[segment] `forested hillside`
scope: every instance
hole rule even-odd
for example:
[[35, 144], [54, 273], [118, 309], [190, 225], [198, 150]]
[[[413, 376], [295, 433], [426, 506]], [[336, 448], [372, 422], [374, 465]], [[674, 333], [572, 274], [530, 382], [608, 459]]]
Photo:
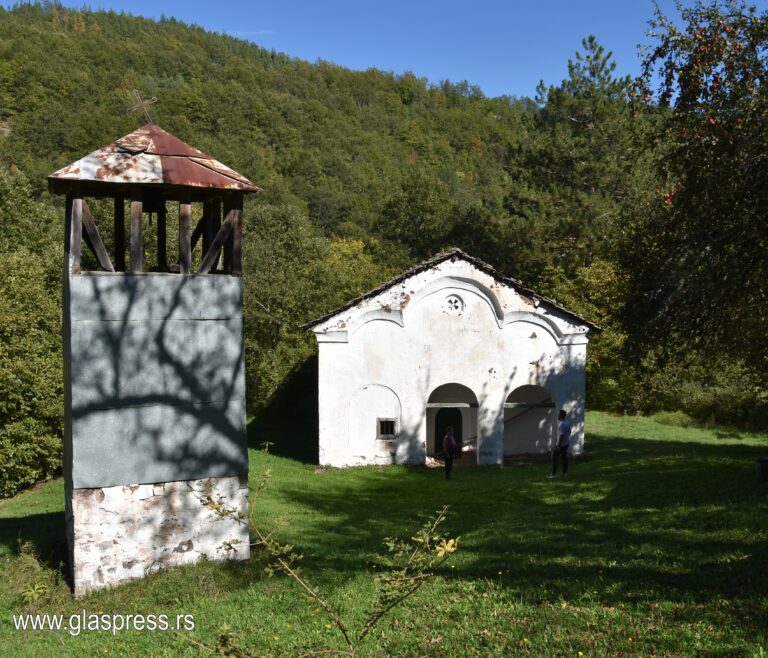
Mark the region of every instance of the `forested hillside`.
[[[720, 10], [703, 6], [687, 12], [681, 33], [659, 19], [644, 83], [618, 76], [607, 52], [591, 37], [569, 65], [568, 79], [543, 83], [536, 99], [488, 98], [468, 82], [432, 84], [409, 73], [353, 72], [327, 62], [311, 64], [170, 19], [159, 22], [107, 12], [77, 12], [46, 3], [0, 11], [0, 208], [4, 239], [0, 244], [2, 352], [0, 356], [0, 450], [15, 457], [0, 460], [5, 495], [50, 473], [58, 462], [38, 446], [41, 433], [54, 446], [60, 402], [57, 301], [62, 243], [62, 200], [48, 196], [45, 177], [52, 171], [138, 127], [143, 119], [129, 110], [133, 88], [158, 99], [151, 113], [160, 126], [236, 169], [265, 189], [246, 205], [246, 351], [250, 410], [261, 410], [312, 353], [315, 345], [296, 327], [409, 265], [448, 246], [459, 246], [607, 328], [591, 345], [588, 379], [590, 406], [628, 410], [681, 409], [703, 421], [765, 424], [768, 352], [760, 329], [766, 322], [766, 138], [766, 18], [743, 9]], [[654, 89], [654, 70], [662, 71], [663, 88]]]

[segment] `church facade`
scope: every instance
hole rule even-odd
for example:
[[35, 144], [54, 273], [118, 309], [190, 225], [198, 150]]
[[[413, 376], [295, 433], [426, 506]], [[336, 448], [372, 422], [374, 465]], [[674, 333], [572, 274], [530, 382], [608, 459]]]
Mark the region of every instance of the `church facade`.
[[402, 463], [423, 465], [429, 457], [440, 456], [445, 428], [452, 425], [469, 458], [480, 464], [502, 464], [504, 456], [547, 452], [554, 442], [558, 409], [565, 409], [573, 428], [572, 451], [581, 454], [584, 446], [585, 370], [589, 334], [600, 328], [456, 248], [432, 258], [336, 310], [304, 326], [314, 332], [319, 344], [319, 462], [331, 466]]

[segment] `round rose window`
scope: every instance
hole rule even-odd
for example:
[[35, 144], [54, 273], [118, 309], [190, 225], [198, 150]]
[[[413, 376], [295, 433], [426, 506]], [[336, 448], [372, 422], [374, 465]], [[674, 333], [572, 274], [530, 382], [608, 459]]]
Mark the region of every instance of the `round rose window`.
[[444, 300], [443, 307], [443, 311], [450, 315], [459, 315], [462, 313], [464, 305], [462, 300], [459, 296], [455, 295], [450, 295]]

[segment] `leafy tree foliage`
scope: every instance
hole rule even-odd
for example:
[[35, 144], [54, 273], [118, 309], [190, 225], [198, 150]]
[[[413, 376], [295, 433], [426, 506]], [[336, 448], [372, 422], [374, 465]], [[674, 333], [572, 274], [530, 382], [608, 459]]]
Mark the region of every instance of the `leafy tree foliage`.
[[41, 479], [50, 477], [61, 465], [62, 398], [63, 385], [60, 329], [60, 302], [59, 239], [52, 208], [29, 200], [29, 184], [20, 172], [0, 167], [0, 217], [5, 238], [0, 245], [0, 336], [0, 497], [9, 496]]
[[670, 334], [677, 344], [700, 351], [711, 350], [745, 360], [751, 368], [768, 374], [768, 347], [762, 329], [768, 319], [768, 263], [764, 253], [768, 245], [768, 158], [768, 12], [758, 13], [738, 2], [723, 4], [697, 4], [681, 12], [686, 25], [680, 29], [659, 12], [653, 24], [656, 43], [644, 61], [644, 72], [638, 92], [646, 103], [657, 102], [663, 108], [658, 167], [661, 180], [666, 181], [632, 232], [627, 261], [638, 274], [633, 302], [636, 317], [648, 318], [651, 342]]
[[510, 162], [513, 183], [504, 199], [505, 207], [515, 221], [509, 241], [525, 249], [522, 255], [527, 269], [539, 273], [550, 263], [555, 262], [568, 273], [589, 264], [595, 256], [609, 254], [620, 233], [622, 217], [633, 200], [635, 182], [641, 179], [643, 161], [641, 139], [644, 129], [644, 115], [633, 113], [629, 104], [630, 79], [614, 77], [615, 63], [591, 35], [583, 41], [583, 51], [568, 63], [568, 77], [558, 86], [539, 85], [537, 101], [541, 109], [533, 115], [533, 134]]
[[299, 208], [291, 206], [257, 205], [249, 215], [249, 229], [244, 236], [244, 312], [248, 402], [251, 409], [259, 409], [270, 400], [292, 372], [305, 362], [316, 349], [313, 334], [300, 329], [300, 324], [323, 314], [353, 297], [373, 287], [390, 276], [392, 271], [373, 260], [378, 246], [347, 238], [326, 239]]
[[[659, 13], [653, 25], [656, 41], [645, 60], [640, 84], [616, 75], [614, 61], [593, 37], [587, 37], [560, 85], [540, 85], [536, 99], [488, 98], [467, 81], [433, 85], [411, 73], [354, 72], [324, 61], [312, 64], [170, 19], [155, 21], [112, 12], [73, 11], [55, 3], [21, 4], [0, 14], [0, 211], [4, 240], [0, 248], [0, 305], [9, 310], [0, 321], [0, 496], [52, 473], [59, 463], [61, 392], [59, 319], [62, 201], [46, 196], [45, 175], [137, 127], [142, 119], [127, 112], [131, 89], [159, 98], [152, 115], [166, 129], [246, 174], [267, 191], [247, 200], [244, 253], [246, 374], [251, 412], [267, 404], [315, 349], [313, 339], [298, 327], [447, 245], [462, 247], [602, 325], [606, 331], [591, 342], [588, 378], [590, 405], [623, 409], [682, 408], [698, 418], [759, 425], [767, 415], [768, 343], [760, 333], [768, 315], [766, 284], [766, 170], [768, 17], [734, 2], [684, 8], [681, 29]], [[109, 226], [110, 203], [91, 201], [97, 225]], [[154, 259], [153, 231], [147, 231], [146, 261]], [[111, 230], [102, 233], [110, 248]]]

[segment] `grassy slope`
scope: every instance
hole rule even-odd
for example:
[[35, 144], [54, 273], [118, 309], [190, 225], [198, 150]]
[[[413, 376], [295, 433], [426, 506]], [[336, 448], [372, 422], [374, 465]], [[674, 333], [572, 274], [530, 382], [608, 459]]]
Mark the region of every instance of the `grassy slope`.
[[[276, 456], [271, 458], [272, 479], [266, 495], [256, 502], [256, 517], [263, 527], [285, 518], [278, 532], [280, 539], [298, 544], [306, 554], [305, 573], [351, 616], [359, 618], [373, 593], [368, 573], [374, 571], [382, 537], [415, 527], [420, 517], [445, 503], [452, 506], [447, 532], [463, 537], [463, 548], [450, 567], [414, 598], [410, 610], [400, 610], [371, 638], [370, 655], [516, 655], [727, 656], [761, 656], [768, 646], [768, 487], [756, 483], [754, 458], [768, 455], [768, 437], [672, 427], [649, 420], [594, 413], [588, 415], [588, 455], [574, 465], [571, 480], [546, 481], [546, 464], [529, 464], [500, 468], [459, 467], [453, 482], [446, 483], [438, 470], [410, 470], [399, 467], [317, 471], [312, 466]], [[198, 627], [191, 637], [209, 643], [223, 624], [236, 628], [241, 643], [257, 647], [260, 654], [297, 655], [305, 648], [334, 645], [336, 638], [323, 616], [304, 603], [295, 585], [281, 578], [263, 579], [259, 561], [244, 565], [201, 565], [173, 570], [74, 602], [60, 583], [34, 607], [42, 611], [78, 612], [193, 613]], [[81, 654], [196, 655], [201, 650], [168, 633], [90, 634], [73, 639], [55, 634], [16, 634], [10, 630], [10, 612], [23, 610], [19, 591], [46, 576], [24, 559], [14, 557], [18, 538], [35, 540], [43, 559], [57, 561], [62, 553], [62, 483], [57, 480], [0, 505], [0, 557], [4, 574], [0, 588], [0, 646], [21, 655]], [[260, 469], [263, 456], [252, 453], [252, 481]]]

